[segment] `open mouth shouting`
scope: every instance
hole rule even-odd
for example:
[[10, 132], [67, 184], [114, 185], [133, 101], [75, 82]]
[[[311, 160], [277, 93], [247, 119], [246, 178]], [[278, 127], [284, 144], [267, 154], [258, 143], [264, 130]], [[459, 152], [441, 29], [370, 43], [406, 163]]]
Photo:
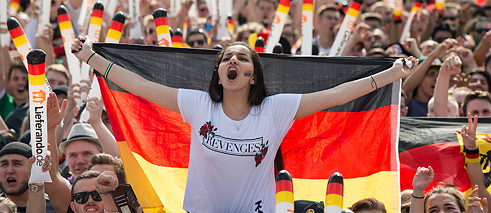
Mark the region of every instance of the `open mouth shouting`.
[[229, 81], [232, 81], [236, 79], [238, 75], [237, 71], [235, 67], [230, 67], [227, 71], [227, 77]]
[[17, 181], [16, 178], [12, 177], [8, 177], [7, 180], [7, 185], [10, 186], [14, 186], [15, 185]]

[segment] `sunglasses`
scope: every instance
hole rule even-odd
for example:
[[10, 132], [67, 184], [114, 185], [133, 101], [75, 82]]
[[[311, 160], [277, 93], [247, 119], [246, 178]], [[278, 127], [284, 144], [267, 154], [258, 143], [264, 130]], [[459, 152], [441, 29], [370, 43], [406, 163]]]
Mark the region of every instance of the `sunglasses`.
[[451, 16], [447, 17], [443, 17], [442, 20], [444, 21], [449, 20], [454, 21], [458, 18], [455, 16]]
[[190, 41], [188, 43], [192, 48], [196, 42], [198, 45], [204, 45], [205, 43], [205, 41], [201, 39], [200, 40]]
[[92, 199], [97, 202], [103, 201], [99, 193], [95, 190], [92, 191], [88, 192], [79, 192], [72, 195], [72, 199], [77, 203], [80, 204], [84, 204], [88, 201], [89, 197], [89, 195], [92, 196]]
[[481, 33], [486, 32], [490, 30], [491, 30], [491, 29], [483, 28], [479, 29], [474, 30], [478, 33]]

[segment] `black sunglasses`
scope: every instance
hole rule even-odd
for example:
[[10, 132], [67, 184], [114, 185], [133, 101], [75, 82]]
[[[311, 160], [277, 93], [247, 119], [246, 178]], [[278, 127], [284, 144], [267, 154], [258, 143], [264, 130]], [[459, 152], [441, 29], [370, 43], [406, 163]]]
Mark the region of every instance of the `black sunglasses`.
[[201, 39], [200, 40], [190, 41], [188, 43], [191, 47], [194, 46], [195, 42], [196, 43], [199, 45], [204, 45], [205, 43], [205, 41]]
[[444, 21], [449, 20], [454, 21], [458, 18], [455, 16], [451, 16], [447, 17], [443, 17], [442, 20]]
[[89, 195], [91, 195], [93, 200], [97, 202], [102, 201], [102, 199], [99, 193], [95, 190], [88, 192], [79, 192], [72, 195], [72, 199], [79, 204], [84, 204], [88, 201], [89, 197]]
[[478, 33], [481, 33], [486, 32], [490, 30], [491, 30], [491, 29], [482, 28], [474, 30]]

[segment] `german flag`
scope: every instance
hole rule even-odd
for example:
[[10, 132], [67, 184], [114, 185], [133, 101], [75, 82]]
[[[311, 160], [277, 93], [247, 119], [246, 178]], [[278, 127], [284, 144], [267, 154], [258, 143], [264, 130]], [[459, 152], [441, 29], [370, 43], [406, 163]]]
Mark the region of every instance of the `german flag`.
[[[335, 172], [340, 172], [344, 178], [344, 208], [363, 198], [374, 197], [384, 202], [389, 212], [396, 212], [399, 208], [399, 187], [397, 151], [397, 132], [398, 126], [400, 83], [396, 82], [346, 104], [296, 120], [282, 143], [283, 166], [292, 176], [296, 200], [324, 201], [329, 177]], [[102, 94], [127, 173], [128, 182], [132, 184], [140, 202], [146, 208], [154, 207], [154, 210], [162, 207], [173, 212], [182, 212], [182, 204], [186, 182], [190, 143], [190, 126], [182, 121], [180, 114], [165, 109], [127, 92], [109, 81], [99, 79]], [[116, 44], [96, 43], [94, 47], [95, 51], [111, 61], [157, 83], [172, 87], [204, 90], [208, 88], [217, 51], [210, 50]], [[307, 93], [331, 88], [342, 83], [375, 74], [392, 66], [394, 59], [347, 57], [306, 57], [269, 54], [260, 54], [263, 64], [266, 84], [271, 94], [284, 93]]]
[[[425, 189], [428, 191], [442, 183], [456, 186], [460, 191], [464, 192], [471, 188], [470, 182], [465, 167], [462, 139], [457, 131], [461, 131], [462, 125], [467, 125], [467, 118], [401, 118], [400, 142], [399, 147], [401, 182], [401, 190], [412, 189], [412, 180], [418, 167], [423, 166], [432, 166], [435, 172], [434, 179], [431, 185]], [[488, 188], [491, 183], [491, 163], [488, 156], [491, 154], [491, 118], [479, 118], [477, 131], [477, 144], [480, 150], [482, 160], [481, 163], [485, 179], [485, 183]]]

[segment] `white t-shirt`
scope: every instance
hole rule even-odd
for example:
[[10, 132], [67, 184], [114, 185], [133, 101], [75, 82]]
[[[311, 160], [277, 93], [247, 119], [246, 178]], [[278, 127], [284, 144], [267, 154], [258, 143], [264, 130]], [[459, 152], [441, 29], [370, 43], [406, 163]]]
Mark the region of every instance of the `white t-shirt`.
[[184, 121], [190, 123], [191, 129], [191, 143], [188, 175], [183, 209], [191, 213], [200, 212], [211, 212], [215, 213], [226, 212], [274, 212], [275, 197], [274, 159], [281, 142], [293, 123], [301, 98], [301, 94], [280, 94], [265, 98], [260, 106], [254, 106], [248, 116], [240, 121], [234, 121], [223, 112], [222, 104], [213, 102], [208, 93], [194, 90], [179, 89], [178, 96], [178, 104], [180, 112]]

